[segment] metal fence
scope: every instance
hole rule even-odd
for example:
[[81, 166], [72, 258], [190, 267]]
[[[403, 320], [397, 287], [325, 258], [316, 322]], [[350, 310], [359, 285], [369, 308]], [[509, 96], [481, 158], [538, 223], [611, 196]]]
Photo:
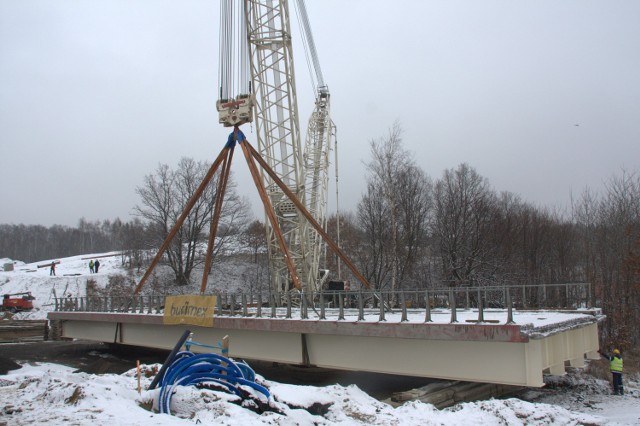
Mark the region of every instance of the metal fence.
[[[375, 316], [380, 321], [385, 321], [388, 314], [401, 315], [401, 321], [407, 321], [409, 315], [422, 315], [426, 323], [432, 321], [432, 310], [447, 309], [450, 313], [450, 322], [457, 322], [458, 312], [477, 311], [477, 322], [484, 322], [484, 313], [502, 310], [506, 315], [506, 323], [513, 323], [513, 309], [523, 310], [546, 309], [571, 309], [590, 308], [591, 287], [589, 283], [553, 284], [442, 288], [424, 290], [402, 290], [394, 292], [364, 290], [360, 291], [284, 292], [213, 293], [217, 296], [216, 316], [232, 316], [267, 318], [332, 319], [345, 320], [347, 316], [356, 317], [360, 321]], [[79, 297], [55, 298], [55, 311], [132, 313], [143, 314], [163, 314], [165, 296], [99, 297]]]

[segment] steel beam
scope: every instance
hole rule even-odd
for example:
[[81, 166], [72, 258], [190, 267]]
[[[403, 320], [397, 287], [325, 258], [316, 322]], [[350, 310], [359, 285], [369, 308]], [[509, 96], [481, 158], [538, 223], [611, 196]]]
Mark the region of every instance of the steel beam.
[[551, 333], [530, 335], [523, 332], [517, 324], [457, 324], [321, 321], [262, 318], [216, 317], [214, 327], [164, 326], [162, 315], [145, 315], [110, 313], [54, 312], [49, 314], [49, 319], [61, 321], [63, 337], [125, 344], [139, 346], [170, 349], [187, 327], [194, 332], [194, 341], [213, 345], [226, 335], [230, 336], [230, 356], [245, 359], [252, 359], [295, 364], [307, 364], [330, 368], [491, 383], [538, 387], [543, 385], [543, 373], [564, 374], [565, 361], [575, 366], [583, 363], [585, 358], [595, 358], [598, 347], [597, 323], [578, 324]]

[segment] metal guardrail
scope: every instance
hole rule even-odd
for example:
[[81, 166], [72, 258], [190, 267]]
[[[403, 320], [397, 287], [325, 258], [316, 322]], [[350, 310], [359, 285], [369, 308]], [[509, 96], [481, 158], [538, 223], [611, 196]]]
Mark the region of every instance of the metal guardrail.
[[[232, 316], [266, 318], [293, 318], [295, 313], [296, 318], [321, 320], [332, 319], [345, 320], [346, 316], [356, 316], [359, 322], [376, 315], [379, 321], [385, 321], [388, 312], [401, 313], [401, 321], [407, 321], [410, 313], [424, 315], [424, 322], [432, 322], [432, 309], [450, 309], [450, 323], [457, 323], [457, 313], [462, 311], [477, 310], [477, 322], [485, 322], [484, 315], [490, 310], [500, 309], [506, 311], [506, 323], [513, 323], [513, 309], [525, 310], [534, 309], [569, 309], [590, 308], [591, 283], [566, 283], [555, 284], [443, 288], [398, 291], [394, 293], [382, 291], [341, 291], [299, 292], [295, 290], [284, 292], [214, 293], [217, 297], [216, 316]], [[163, 314], [165, 296], [102, 297], [98, 296], [55, 298], [55, 311], [135, 313], [140, 314]]]

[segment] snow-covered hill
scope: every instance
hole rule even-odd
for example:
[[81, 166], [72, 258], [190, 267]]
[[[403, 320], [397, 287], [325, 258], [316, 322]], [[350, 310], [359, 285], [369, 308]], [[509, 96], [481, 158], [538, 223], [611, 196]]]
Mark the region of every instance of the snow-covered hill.
[[[54, 294], [58, 297], [81, 297], [86, 295], [87, 280], [93, 280], [98, 288], [104, 289], [109, 283], [110, 277], [119, 276], [128, 277], [130, 283], [138, 282], [145, 271], [136, 269], [130, 270], [122, 265], [122, 259], [118, 252], [94, 253], [63, 258], [45, 259], [37, 262], [27, 263], [6, 258], [0, 259], [0, 295], [29, 292], [35, 297], [33, 311], [18, 313], [14, 319], [46, 319], [47, 313], [54, 310]], [[241, 287], [247, 288], [256, 283], [256, 265], [248, 259], [251, 257], [241, 253], [225, 257], [223, 261], [215, 262], [208, 290], [225, 291], [234, 291]], [[199, 291], [202, 270], [196, 268], [192, 273], [192, 285], [182, 286], [171, 286], [165, 290], [170, 293], [194, 294]], [[160, 265], [155, 269], [165, 282], [171, 282], [172, 272], [168, 267]], [[89, 263], [92, 259], [101, 261], [98, 273], [90, 273]], [[56, 261], [55, 276], [50, 275], [50, 264]], [[13, 264], [13, 271], [5, 271], [1, 269], [6, 264]], [[151, 291], [148, 284], [143, 290]]]
[[[119, 274], [124, 274], [125, 270], [120, 266], [121, 262], [117, 253], [96, 253], [65, 258], [47, 259], [32, 263], [26, 263], [5, 258], [0, 260], [0, 266], [13, 262], [13, 271], [0, 271], [0, 294], [8, 294], [30, 292], [35, 297], [33, 311], [20, 313], [15, 316], [16, 319], [45, 319], [48, 312], [54, 310], [54, 296], [63, 297], [68, 295], [74, 296], [84, 296], [86, 291], [86, 282], [88, 278], [94, 279], [101, 288], [107, 285], [110, 275]], [[101, 264], [98, 273], [89, 274], [89, 259], [99, 259]], [[46, 266], [56, 261], [55, 276], [50, 276], [50, 267]]]

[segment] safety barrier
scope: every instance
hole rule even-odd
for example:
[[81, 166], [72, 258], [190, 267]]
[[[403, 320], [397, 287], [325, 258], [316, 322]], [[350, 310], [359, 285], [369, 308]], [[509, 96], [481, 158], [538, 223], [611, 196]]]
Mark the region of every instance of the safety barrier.
[[[450, 311], [450, 323], [458, 322], [457, 315], [460, 311], [477, 310], [477, 322], [485, 322], [484, 315], [491, 310], [503, 310], [506, 314], [505, 323], [513, 323], [513, 310], [562, 309], [570, 310], [592, 308], [590, 303], [591, 287], [590, 283], [564, 283], [557, 284], [491, 286], [477, 287], [438, 288], [420, 290], [402, 290], [394, 292], [362, 290], [354, 291], [330, 291], [308, 292], [294, 290], [287, 292], [214, 293], [217, 297], [216, 316], [232, 316], [267, 318], [294, 318], [323, 320], [330, 319], [345, 320], [346, 316], [356, 316], [359, 321], [376, 316], [378, 321], [385, 321], [388, 313], [401, 314], [401, 321], [406, 321], [409, 314], [421, 313], [425, 322], [432, 322], [432, 309], [446, 309]], [[56, 298], [55, 311], [94, 312], [114, 312], [148, 314], [162, 314], [164, 310], [164, 296], [110, 297], [78, 297]]]

